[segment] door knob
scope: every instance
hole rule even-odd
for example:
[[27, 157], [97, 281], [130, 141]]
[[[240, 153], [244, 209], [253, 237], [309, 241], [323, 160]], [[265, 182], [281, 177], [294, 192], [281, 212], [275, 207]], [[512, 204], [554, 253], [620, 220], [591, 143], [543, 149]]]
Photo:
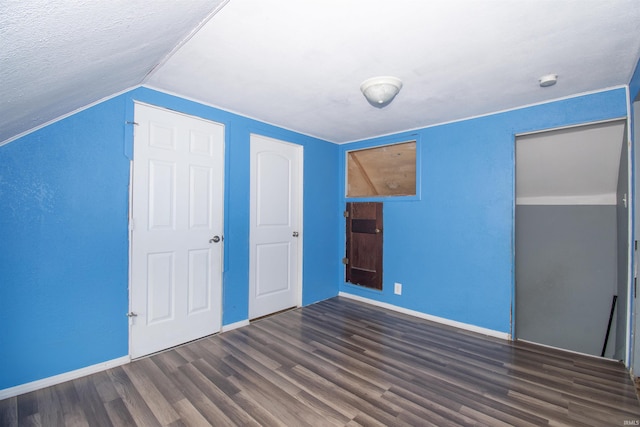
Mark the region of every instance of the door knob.
[[209, 243], [217, 243], [222, 239], [217, 235], [213, 236], [209, 241]]
[[298, 237], [299, 235], [300, 234], [296, 231], [294, 231], [292, 235], [294, 237]]

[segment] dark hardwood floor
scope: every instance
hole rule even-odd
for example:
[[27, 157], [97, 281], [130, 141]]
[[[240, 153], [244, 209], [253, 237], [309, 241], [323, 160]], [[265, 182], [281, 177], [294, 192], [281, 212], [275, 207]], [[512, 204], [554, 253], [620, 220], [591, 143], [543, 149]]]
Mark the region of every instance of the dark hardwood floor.
[[383, 425], [442, 426], [465, 425], [508, 426], [612, 426], [639, 425], [640, 407], [631, 378], [621, 363], [569, 353], [525, 343], [511, 343], [444, 326], [342, 298], [334, 298], [314, 305], [278, 314], [239, 329], [206, 338], [113, 369], [12, 398], [0, 401], [0, 426], [134, 426], [216, 426], [237, 425], [332, 426]]

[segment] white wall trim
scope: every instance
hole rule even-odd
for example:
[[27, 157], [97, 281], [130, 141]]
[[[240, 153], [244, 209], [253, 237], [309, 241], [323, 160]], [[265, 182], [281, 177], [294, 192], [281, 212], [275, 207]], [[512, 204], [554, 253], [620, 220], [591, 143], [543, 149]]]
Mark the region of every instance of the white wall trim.
[[477, 326], [444, 318], [404, 308], [390, 304], [351, 294], [340, 291], [339, 296], [351, 299], [387, 309], [416, 317], [454, 327], [473, 332], [506, 340], [510, 340], [511, 336], [509, 333], [501, 332], [490, 329]]
[[633, 319], [634, 304], [636, 295], [634, 295], [634, 281], [636, 260], [634, 259], [635, 253], [635, 242], [634, 219], [636, 206], [634, 180], [635, 176], [635, 167], [633, 147], [634, 139], [632, 132], [632, 108], [629, 85], [625, 86], [626, 94], [627, 114], [625, 127], [627, 139], [622, 142], [627, 145], [627, 218], [628, 222], [627, 261], [627, 301], [625, 349], [624, 363], [627, 368], [630, 368], [633, 362], [633, 341], [637, 336], [637, 331], [634, 330]]
[[287, 127], [282, 124], [278, 124], [260, 119], [239, 111], [225, 107], [193, 97], [182, 94], [157, 87], [147, 81], [142, 87], [167, 95], [180, 98], [192, 102], [224, 112], [228, 113], [254, 121], [260, 124], [276, 127], [276, 128], [321, 141], [337, 145], [338, 143], [317, 135], [302, 132], [302, 131]]
[[37, 390], [72, 380], [129, 363], [132, 359], [128, 356], [124, 356], [119, 358], [67, 372], [9, 388], [0, 390], [0, 400], [12, 397]]
[[246, 326], [250, 324], [249, 320], [247, 319], [248, 320], [244, 320], [222, 326], [221, 331], [221, 333], [226, 332]]
[[615, 206], [617, 203], [617, 197], [616, 193], [610, 193], [608, 194], [576, 195], [570, 196], [544, 196], [522, 197], [516, 197], [516, 205], [611, 205]]
[[[547, 100], [535, 103], [527, 104], [514, 107], [476, 115], [469, 116], [448, 121], [440, 122], [414, 128], [404, 130], [350, 141], [340, 142], [328, 141], [339, 145], [367, 141], [373, 139], [416, 131], [466, 121], [519, 110], [571, 99], [625, 88], [627, 85], [617, 85], [591, 91], [582, 92], [562, 97]], [[600, 121], [588, 122], [590, 124], [624, 119], [624, 116], [619, 118], [609, 119]], [[517, 136], [529, 134], [526, 132], [517, 134]], [[544, 130], [537, 130], [530, 133], [537, 133]], [[575, 125], [580, 127], [580, 124]], [[565, 127], [558, 127], [561, 129]]]
[[[624, 116], [607, 119], [583, 122], [550, 128], [539, 129], [531, 131], [523, 132], [515, 134], [515, 138], [533, 135], [543, 134], [549, 132], [578, 128], [581, 128], [587, 126], [597, 125], [618, 122], [623, 122], [628, 119]], [[611, 89], [618, 89], [623, 88], [626, 86], [620, 86]]]
[[[286, 127], [280, 124], [276, 124], [252, 117], [243, 113], [216, 105], [212, 103], [183, 95], [154, 86], [147, 81], [149, 77], [145, 76], [144, 80], [141, 84], [136, 84], [118, 92], [104, 97], [96, 101], [76, 109], [70, 112], [54, 118], [42, 124], [36, 126], [0, 142], [0, 146], [7, 144], [36, 131], [103, 102], [138, 88], [143, 87], [168, 95], [177, 97], [226, 112], [230, 113], [266, 124], [270, 125], [302, 135], [338, 145], [346, 144], [409, 132], [465, 121], [518, 110], [522, 109], [555, 102], [624, 88], [628, 89], [628, 85], [618, 85], [591, 91], [584, 92], [540, 102], [492, 112], [427, 125], [391, 133], [368, 137], [356, 140], [339, 142], [329, 140], [324, 137], [306, 133]], [[156, 67], [148, 73], [150, 75], [158, 68]], [[620, 120], [620, 118], [602, 121]], [[520, 135], [525, 135], [529, 133], [517, 134]], [[538, 131], [530, 133], [537, 133]]]
[[77, 108], [70, 112], [63, 114], [18, 134], [0, 142], [0, 146], [5, 145], [53, 124], [88, 109], [133, 90], [141, 86], [138, 84], [99, 99], [86, 105]]
[[607, 361], [611, 361], [613, 359], [610, 357], [604, 357], [592, 354], [580, 352], [581, 351], [572, 350], [560, 347], [557, 347], [552, 345], [544, 344], [537, 342], [518, 338], [517, 341], [520, 342], [549, 349], [560, 351], [591, 358], [601, 360]]

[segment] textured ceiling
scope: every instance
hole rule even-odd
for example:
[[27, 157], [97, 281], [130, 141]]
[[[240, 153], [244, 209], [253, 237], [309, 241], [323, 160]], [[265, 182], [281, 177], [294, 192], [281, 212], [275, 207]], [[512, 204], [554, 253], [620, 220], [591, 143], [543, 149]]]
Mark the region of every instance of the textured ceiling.
[[148, 73], [176, 48], [225, 1], [219, 0], [158, 1], [140, 0], [70, 0], [62, 1], [40, 0], [0, 0], [0, 142], [99, 100], [140, 84]]
[[[153, 86], [282, 126], [336, 142], [344, 142], [405, 130], [628, 83], [640, 52], [640, 1], [634, 0], [393, 0], [232, 0], [148, 81]], [[358, 89], [362, 81], [375, 75], [393, 75], [403, 80], [404, 86], [397, 98], [385, 109], [377, 109], [368, 104]], [[540, 89], [537, 78], [546, 73], [557, 73], [559, 77], [557, 86]]]
[[[95, 1], [3, 0], [0, 18], [0, 141], [4, 141], [69, 112], [123, 90], [142, 84], [338, 143], [407, 130], [628, 83], [640, 52], [640, 1], [634, 0], [305, 0], [231, 0], [214, 14], [224, 1], [163, 1], [137, 0]], [[388, 107], [379, 110], [368, 104], [359, 91], [360, 82], [375, 75], [393, 75], [405, 82], [402, 91]], [[541, 89], [536, 79], [546, 73], [558, 73], [558, 85]], [[192, 38], [188, 36], [206, 22]]]

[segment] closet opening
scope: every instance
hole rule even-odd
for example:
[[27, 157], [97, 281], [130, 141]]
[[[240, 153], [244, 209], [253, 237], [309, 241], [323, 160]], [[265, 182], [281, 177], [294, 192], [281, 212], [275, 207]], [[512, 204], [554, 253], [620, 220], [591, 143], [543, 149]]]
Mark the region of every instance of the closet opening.
[[[514, 310], [512, 333], [514, 338], [588, 354], [623, 360], [627, 355], [629, 285], [631, 278], [629, 265], [630, 221], [629, 151], [626, 119], [516, 136], [515, 265]], [[612, 312], [614, 296], [618, 299]]]

